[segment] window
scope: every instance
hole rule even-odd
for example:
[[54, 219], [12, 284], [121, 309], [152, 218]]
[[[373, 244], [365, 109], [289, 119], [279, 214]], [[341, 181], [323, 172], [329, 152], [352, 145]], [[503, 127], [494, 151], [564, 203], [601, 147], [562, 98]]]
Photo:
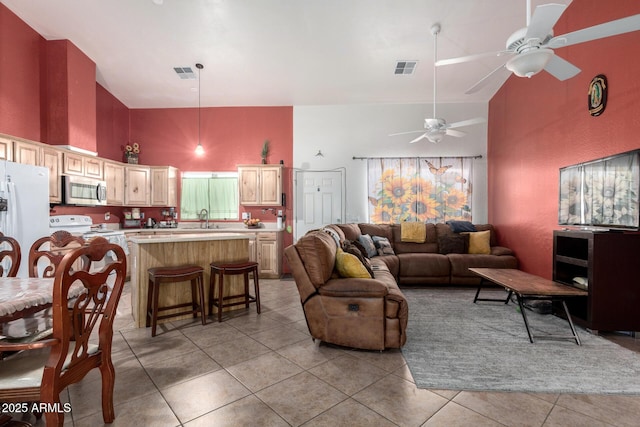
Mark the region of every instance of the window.
[[209, 214], [209, 219], [216, 220], [238, 220], [238, 209], [239, 204], [238, 185], [238, 174], [234, 172], [182, 172], [181, 207], [180, 216], [181, 220], [200, 220], [199, 213], [205, 208]]

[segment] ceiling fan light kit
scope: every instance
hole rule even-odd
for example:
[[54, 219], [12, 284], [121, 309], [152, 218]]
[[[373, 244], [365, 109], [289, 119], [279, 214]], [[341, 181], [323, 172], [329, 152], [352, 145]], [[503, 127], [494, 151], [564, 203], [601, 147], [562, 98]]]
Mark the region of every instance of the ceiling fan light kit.
[[541, 71], [546, 67], [554, 53], [553, 50], [546, 48], [539, 48], [526, 51], [511, 58], [505, 65], [507, 69], [519, 77], [525, 77], [530, 78]]

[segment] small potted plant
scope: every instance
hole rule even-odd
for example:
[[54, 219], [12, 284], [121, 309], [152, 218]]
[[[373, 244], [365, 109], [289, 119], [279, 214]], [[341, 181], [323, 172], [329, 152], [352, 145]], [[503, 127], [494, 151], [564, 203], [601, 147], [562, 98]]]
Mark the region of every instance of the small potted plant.
[[267, 158], [269, 151], [269, 140], [265, 140], [263, 144], [263, 145], [261, 153], [262, 160], [262, 164], [266, 164], [267, 162]]

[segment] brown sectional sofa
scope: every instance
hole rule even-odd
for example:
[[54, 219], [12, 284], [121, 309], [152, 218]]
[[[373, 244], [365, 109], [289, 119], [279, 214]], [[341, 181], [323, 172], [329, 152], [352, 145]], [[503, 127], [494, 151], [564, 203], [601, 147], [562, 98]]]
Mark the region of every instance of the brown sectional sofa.
[[491, 225], [474, 225], [478, 231], [490, 230], [491, 253], [486, 255], [449, 253], [440, 254], [438, 242], [453, 232], [447, 224], [426, 224], [427, 234], [425, 243], [402, 242], [400, 225], [363, 224], [339, 224], [327, 226], [341, 240], [357, 240], [361, 233], [388, 238], [396, 254], [375, 256], [370, 259], [375, 278], [340, 278], [335, 270], [335, 259], [338, 248], [333, 236], [322, 230], [309, 232], [295, 243], [284, 250], [298, 289], [310, 333], [314, 339], [349, 347], [380, 350], [387, 348], [400, 348], [405, 344], [408, 315], [407, 303], [398, 285], [416, 285], [435, 284], [474, 285], [480, 280], [466, 269], [473, 267], [517, 268], [517, 261], [510, 250], [496, 245], [495, 231]]

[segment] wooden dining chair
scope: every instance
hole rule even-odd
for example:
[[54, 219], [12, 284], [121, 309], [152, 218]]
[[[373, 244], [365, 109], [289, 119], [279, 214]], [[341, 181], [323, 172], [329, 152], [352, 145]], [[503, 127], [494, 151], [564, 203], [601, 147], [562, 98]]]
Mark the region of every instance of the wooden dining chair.
[[[63, 230], [59, 230], [48, 236], [43, 237], [35, 241], [32, 245], [29, 252], [29, 277], [54, 277], [56, 270], [66, 253], [85, 244], [85, 240], [81, 237], [72, 235], [68, 232]], [[80, 259], [77, 269], [88, 270], [90, 265], [86, 259]]]
[[[16, 277], [18, 272], [21, 260], [21, 250], [18, 241], [11, 237], [6, 236], [0, 231], [0, 277]], [[7, 262], [9, 263], [9, 267], [5, 268]]]
[[[17, 344], [0, 342], [0, 351], [17, 351], [19, 352], [0, 361], [0, 402], [39, 402], [49, 410], [44, 413], [47, 426], [63, 426], [65, 406], [60, 402], [60, 394], [66, 387], [83, 379], [88, 372], [95, 368], [99, 368], [102, 379], [102, 409], [104, 423], [114, 422], [113, 394], [115, 379], [115, 372], [111, 357], [114, 318], [125, 280], [126, 270], [126, 259], [122, 248], [100, 237], [87, 244], [66, 254], [56, 269], [53, 287], [53, 338], [37, 342]], [[115, 260], [98, 271], [73, 270], [73, 265], [85, 256], [90, 262], [102, 260], [110, 250]], [[70, 300], [67, 295], [72, 286], [84, 286], [85, 294]], [[73, 301], [73, 315], [69, 315], [68, 301]]]

